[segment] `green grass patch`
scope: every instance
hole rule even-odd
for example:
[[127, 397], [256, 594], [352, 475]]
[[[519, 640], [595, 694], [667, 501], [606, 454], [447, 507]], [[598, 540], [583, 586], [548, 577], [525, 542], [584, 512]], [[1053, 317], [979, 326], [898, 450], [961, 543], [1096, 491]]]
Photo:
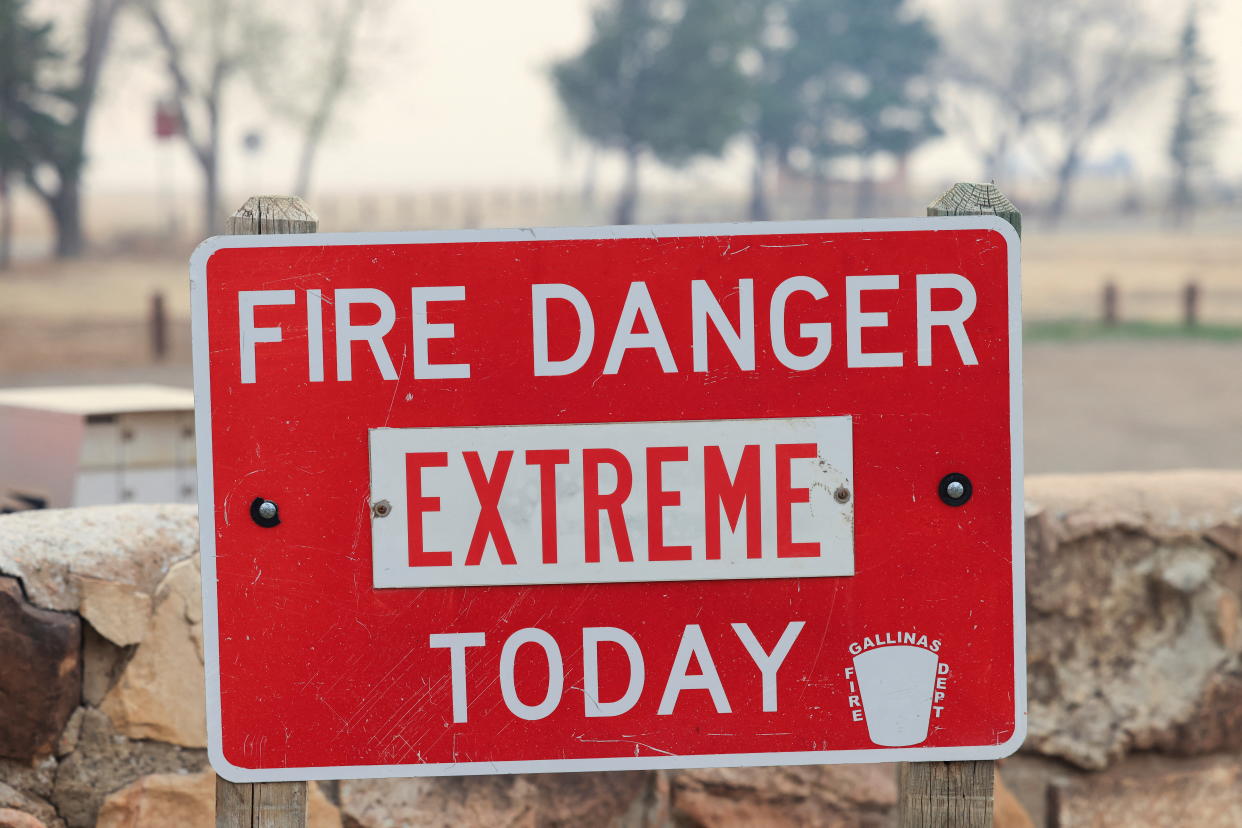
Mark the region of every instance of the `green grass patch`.
[[1028, 342], [1061, 342], [1127, 340], [1179, 340], [1242, 341], [1242, 325], [1214, 324], [1201, 324], [1189, 327], [1176, 322], [1122, 321], [1114, 325], [1107, 325], [1097, 320], [1065, 319], [1032, 321], [1024, 324], [1024, 340]]

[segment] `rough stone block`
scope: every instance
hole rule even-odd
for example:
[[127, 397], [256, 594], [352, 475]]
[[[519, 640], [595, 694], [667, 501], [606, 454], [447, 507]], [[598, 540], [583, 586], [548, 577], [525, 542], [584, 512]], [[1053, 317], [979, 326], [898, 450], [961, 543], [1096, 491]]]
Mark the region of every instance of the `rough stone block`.
[[[508, 825], [615, 825], [644, 810], [655, 789], [656, 774], [640, 772], [616, 772], [417, 779], [347, 780], [340, 783], [341, 811], [346, 825], [362, 828], [437, 828], [449, 825], [477, 826]], [[640, 821], [629, 824], [661, 824]]]
[[36, 608], [26, 602], [20, 585], [14, 578], [0, 577], [0, 756], [22, 760], [52, 753], [59, 737], [80, 699], [81, 683], [80, 621], [75, 615]]
[[155, 594], [155, 609], [145, 636], [101, 706], [119, 732], [133, 739], [151, 739], [189, 747], [206, 747], [206, 735], [201, 596], [198, 562], [195, 558], [175, 564]]
[[113, 728], [107, 715], [96, 709], [86, 708], [82, 716], [81, 729], [76, 749], [60, 762], [50, 799], [69, 828], [89, 828], [95, 824], [100, 807], [108, 794], [128, 785], [140, 777], [155, 773], [195, 772], [207, 767], [206, 751], [192, 750], [156, 741], [131, 741]]
[[[216, 798], [215, 775], [208, 770], [190, 774], [154, 774], [142, 777], [108, 797], [100, 810], [96, 828], [164, 828], [171, 825], [180, 828], [213, 828], [216, 824]], [[316, 783], [310, 783], [308, 791], [307, 828], [341, 828], [342, 823], [339, 811], [324, 795]]]
[[90, 625], [106, 639], [119, 646], [138, 644], [143, 638], [152, 610], [151, 596], [128, 583], [121, 583], [79, 576], [80, 614]]
[[1027, 480], [1027, 555], [1030, 728], [1024, 751], [1065, 760], [1085, 769], [1103, 769], [1132, 751], [1155, 749], [1189, 755], [1242, 748], [1242, 641], [1238, 631], [1238, 600], [1242, 593], [1242, 562], [1221, 543], [1242, 525], [1242, 472], [1172, 472], [1158, 474], [1039, 476]]
[[1195, 826], [1199, 828], [1234, 828], [1242, 824], [1242, 765], [1232, 756], [1172, 764], [1156, 758], [1149, 762], [1129, 763], [1099, 774], [1086, 775], [1050, 788], [1048, 817], [1052, 825], [1080, 828], [1107, 828], [1111, 826]]
[[0, 828], [48, 828], [47, 824], [28, 813], [9, 808], [0, 807]]
[[92, 579], [131, 586], [136, 591], [152, 594], [172, 564], [191, 556], [197, 549], [197, 507], [183, 504], [140, 505], [133, 504], [56, 510], [39, 510], [0, 516], [0, 574], [21, 578], [29, 601], [41, 608], [79, 612], [84, 579]]
[[888, 764], [864, 765], [808, 766], [762, 768], [718, 768], [675, 771], [670, 774], [671, 812], [674, 823], [705, 827], [743, 825], [777, 828], [804, 826], [888, 826], [897, 795], [895, 766]]

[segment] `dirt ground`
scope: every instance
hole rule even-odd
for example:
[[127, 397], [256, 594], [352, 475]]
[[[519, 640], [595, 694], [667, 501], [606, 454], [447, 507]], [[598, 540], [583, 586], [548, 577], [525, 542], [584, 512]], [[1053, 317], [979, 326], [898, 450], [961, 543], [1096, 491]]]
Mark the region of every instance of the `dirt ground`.
[[[1026, 467], [1028, 472], [1134, 470], [1186, 467], [1242, 467], [1242, 341], [1216, 342], [1174, 338], [1109, 341], [1034, 341], [1025, 348]], [[187, 275], [186, 258], [96, 259], [64, 265], [30, 264], [0, 276], [0, 387], [88, 382], [151, 381], [190, 386]], [[1091, 318], [1097, 313], [1099, 287], [1105, 274], [1113, 274], [1122, 289], [1123, 312], [1153, 320], [1177, 319], [1177, 289], [1192, 272], [1205, 284], [1205, 320], [1236, 324], [1242, 321], [1242, 235], [1191, 236], [1098, 234], [1090, 236], [1031, 236], [1024, 248], [1024, 310], [1028, 319]], [[169, 356], [162, 362], [152, 360], [145, 320], [154, 291], [164, 292], [171, 321]], [[1141, 298], [1126, 302], [1127, 291]]]

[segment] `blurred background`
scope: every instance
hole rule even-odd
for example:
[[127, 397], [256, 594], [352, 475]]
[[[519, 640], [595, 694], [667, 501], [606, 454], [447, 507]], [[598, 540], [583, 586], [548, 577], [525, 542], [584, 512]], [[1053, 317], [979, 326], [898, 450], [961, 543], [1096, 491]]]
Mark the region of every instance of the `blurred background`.
[[1242, 153], [1242, 63], [1229, 60], [1242, 32], [1242, 4], [1228, 0], [565, 0], [484, 4], [447, 0], [305, 0], [294, 7], [274, 0], [0, 0], [0, 388], [134, 382], [190, 387], [187, 260], [191, 250], [252, 194], [279, 193], [305, 196], [326, 231], [915, 215], [954, 180], [994, 181], [1024, 212], [1027, 469], [1033, 472], [1242, 466]]

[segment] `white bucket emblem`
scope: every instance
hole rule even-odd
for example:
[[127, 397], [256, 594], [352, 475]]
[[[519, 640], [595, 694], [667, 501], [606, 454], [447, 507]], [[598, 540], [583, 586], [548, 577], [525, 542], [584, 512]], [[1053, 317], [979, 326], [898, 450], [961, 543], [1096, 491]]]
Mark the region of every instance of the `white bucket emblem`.
[[862, 645], [851, 645], [854, 666], [845, 672], [850, 684], [849, 702], [854, 721], [865, 721], [870, 740], [881, 747], [900, 747], [917, 745], [926, 740], [932, 718], [938, 718], [942, 711], [949, 666], [939, 660], [939, 640], [929, 643], [927, 637], [904, 633], [865, 638]]

